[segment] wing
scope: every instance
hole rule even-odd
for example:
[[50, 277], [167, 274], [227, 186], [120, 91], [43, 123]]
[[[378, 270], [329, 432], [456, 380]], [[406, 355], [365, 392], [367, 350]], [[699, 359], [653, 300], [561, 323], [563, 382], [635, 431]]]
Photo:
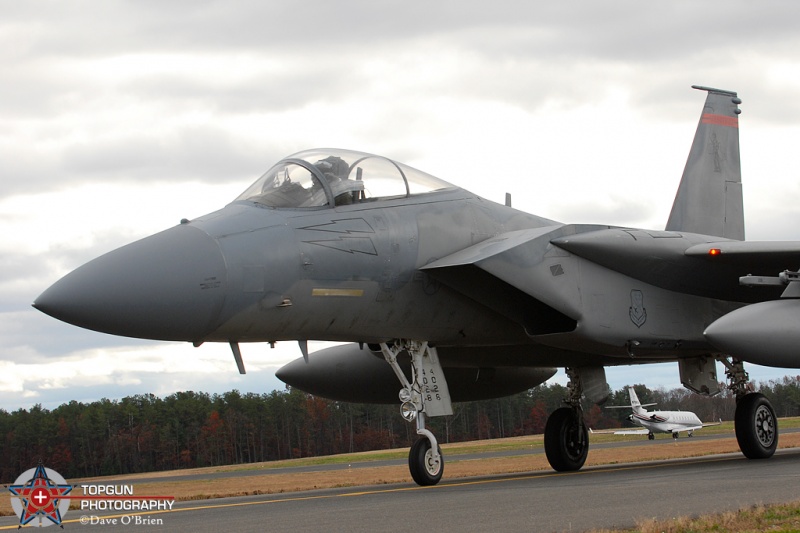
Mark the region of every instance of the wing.
[[611, 429], [607, 430], [591, 430], [590, 428], [590, 432], [594, 434], [604, 434], [627, 435], [645, 435], [649, 433], [649, 430], [645, 429], [621, 429], [615, 430]]
[[777, 242], [720, 240], [716, 237], [685, 233], [583, 225], [561, 225], [507, 232], [428, 264], [421, 269], [443, 283], [479, 301], [510, 318], [524, 324], [529, 334], [561, 333], [573, 330], [580, 313], [573, 302], [580, 300], [579, 286], [569, 283], [570, 276], [559, 276], [572, 254], [630, 277], [667, 290], [730, 301], [750, 303], [779, 298], [786, 286], [765, 286], [755, 289], [740, 285], [739, 278], [751, 274], [774, 276], [783, 271], [796, 269], [800, 261], [800, 241]]
[[703, 427], [705, 427], [721, 425], [722, 421], [720, 420], [719, 422], [707, 423], [702, 423], [701, 429]]
[[698, 425], [700, 426], [694, 425], [696, 426], [687, 426], [674, 429], [670, 432], [677, 433], [684, 431], [693, 431], [701, 429], [705, 426], [701, 425]]
[[570, 255], [556, 249], [555, 260], [550, 256], [554, 249], [550, 243], [552, 239], [591, 229], [607, 228], [609, 226], [587, 226], [558, 225], [507, 232], [425, 265], [420, 269], [442, 283], [478, 301], [497, 312], [523, 325], [530, 335], [568, 332], [575, 329], [580, 312], [575, 302], [579, 301], [578, 288], [571, 276], [564, 276], [559, 257]]

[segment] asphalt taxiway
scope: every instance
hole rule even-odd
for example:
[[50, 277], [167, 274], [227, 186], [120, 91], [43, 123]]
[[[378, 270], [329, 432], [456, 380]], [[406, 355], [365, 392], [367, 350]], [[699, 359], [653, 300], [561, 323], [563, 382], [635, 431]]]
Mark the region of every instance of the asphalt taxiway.
[[[145, 527], [147, 531], [287, 531], [295, 532], [333, 530], [372, 532], [415, 529], [468, 532], [501, 529], [505, 531], [583, 531], [594, 528], [629, 527], [649, 518], [666, 519], [739, 509], [751, 505], [792, 501], [800, 498], [800, 447], [779, 451], [768, 460], [747, 460], [739, 453], [684, 459], [586, 468], [574, 473], [543, 472], [448, 480], [444, 480], [437, 486], [424, 488], [411, 484], [363, 487], [175, 503], [172, 512], [144, 514], [149, 523], [131, 521], [130, 527]], [[73, 510], [66, 516], [65, 528], [101, 528], [105, 525], [81, 525], [81, 512]], [[2, 517], [0, 527], [16, 527], [16, 517]], [[124, 516], [119, 514], [97, 514], [105, 517]]]

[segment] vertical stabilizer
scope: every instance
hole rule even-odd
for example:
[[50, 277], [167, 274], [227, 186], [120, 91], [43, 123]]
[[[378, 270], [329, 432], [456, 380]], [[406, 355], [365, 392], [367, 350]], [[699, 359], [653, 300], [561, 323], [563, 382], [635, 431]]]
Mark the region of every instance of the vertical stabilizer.
[[740, 100], [735, 92], [697, 86], [692, 87], [709, 92], [706, 101], [667, 225], [666, 231], [679, 231], [709, 235], [744, 241], [744, 224], [739, 147], [738, 120]]
[[628, 387], [629, 396], [631, 405], [633, 412], [637, 414], [641, 414], [644, 410], [642, 407], [637, 395], [636, 394], [633, 387]]

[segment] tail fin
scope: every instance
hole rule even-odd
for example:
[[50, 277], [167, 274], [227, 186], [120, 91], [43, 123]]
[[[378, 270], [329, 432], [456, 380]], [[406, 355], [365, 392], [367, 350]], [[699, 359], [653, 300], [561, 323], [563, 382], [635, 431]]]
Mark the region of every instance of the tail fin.
[[738, 120], [740, 100], [735, 92], [697, 86], [691, 86], [696, 89], [708, 91], [707, 98], [666, 228], [667, 231], [683, 231], [744, 241], [744, 224], [739, 147]]
[[633, 387], [628, 387], [629, 396], [631, 405], [633, 412], [638, 414], [642, 412], [643, 410], [642, 406], [635, 392]]

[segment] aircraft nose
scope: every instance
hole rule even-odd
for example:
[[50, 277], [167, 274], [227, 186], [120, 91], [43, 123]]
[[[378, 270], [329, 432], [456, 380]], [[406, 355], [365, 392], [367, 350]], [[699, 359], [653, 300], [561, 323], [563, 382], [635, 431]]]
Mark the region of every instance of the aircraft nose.
[[215, 240], [198, 228], [185, 224], [143, 239], [108, 253], [80, 267], [55, 283], [37, 298], [33, 305], [39, 310], [58, 319], [80, 327], [121, 336], [161, 340], [199, 341], [213, 329], [223, 303], [226, 271], [224, 258]]

